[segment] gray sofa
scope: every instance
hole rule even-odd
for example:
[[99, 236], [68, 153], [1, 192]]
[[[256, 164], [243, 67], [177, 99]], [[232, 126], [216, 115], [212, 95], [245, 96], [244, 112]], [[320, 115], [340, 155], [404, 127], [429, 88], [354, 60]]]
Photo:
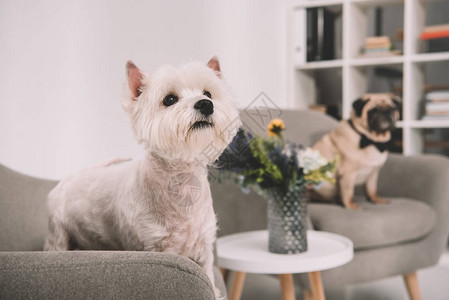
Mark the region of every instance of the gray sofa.
[[[39, 179], [21, 174], [0, 165], [0, 299], [180, 299], [215, 299], [211, 283], [200, 267], [188, 258], [177, 255], [161, 253], [117, 251], [88, 251], [42, 252], [44, 240], [47, 230], [47, 219], [45, 205], [47, 193], [55, 186], [56, 182]], [[220, 272], [216, 268], [215, 275], [219, 288], [226, 293]]]
[[[358, 190], [357, 203], [363, 207], [362, 211], [345, 210], [342, 206], [334, 204], [310, 203], [308, 209], [313, 229], [333, 232], [347, 236], [354, 242], [355, 252], [354, 258], [350, 263], [338, 268], [322, 272], [324, 287], [337, 287], [370, 281], [392, 276], [410, 274], [417, 270], [436, 264], [446, 246], [449, 232], [449, 160], [445, 157], [433, 155], [412, 156], [408, 157], [391, 153], [380, 174], [378, 186], [380, 195], [389, 199], [390, 203], [386, 205], [375, 205], [367, 202], [362, 192]], [[266, 201], [255, 193], [245, 194], [235, 185], [214, 182], [212, 188], [215, 210], [218, 217], [219, 229], [218, 236], [239, 232], [266, 228]], [[309, 146], [325, 134], [337, 126], [337, 121], [319, 113], [307, 111], [283, 111], [280, 116], [286, 124], [285, 139]], [[258, 113], [245, 111], [240, 114], [246, 127], [258, 134], [263, 133], [270, 119], [268, 113], [262, 110]], [[294, 276], [295, 283], [301, 287], [308, 288], [308, 277], [302, 274]]]

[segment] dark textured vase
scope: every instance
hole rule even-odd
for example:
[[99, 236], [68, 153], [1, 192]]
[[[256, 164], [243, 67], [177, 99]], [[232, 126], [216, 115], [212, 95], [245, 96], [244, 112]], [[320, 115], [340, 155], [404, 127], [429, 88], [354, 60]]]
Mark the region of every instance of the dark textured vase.
[[269, 251], [273, 253], [286, 254], [295, 254], [307, 251], [307, 227], [306, 223], [307, 209], [307, 201], [305, 188], [301, 188], [300, 190], [290, 191], [286, 193], [280, 193], [273, 191], [267, 192], [268, 202], [267, 210], [268, 220], [269, 242]]

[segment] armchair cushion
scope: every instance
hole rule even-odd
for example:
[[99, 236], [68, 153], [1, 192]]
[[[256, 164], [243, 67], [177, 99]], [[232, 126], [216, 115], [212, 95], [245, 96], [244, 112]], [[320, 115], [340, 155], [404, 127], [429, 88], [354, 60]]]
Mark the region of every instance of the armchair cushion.
[[[40, 252], [0, 252], [0, 298], [11, 299], [156, 299], [215, 299], [212, 285], [202, 269], [194, 262], [183, 256], [173, 254], [137, 251], [133, 252], [125, 251], [80, 251]], [[217, 287], [221, 290], [221, 295], [225, 296], [226, 292], [218, 271], [216, 275]]]
[[309, 212], [314, 228], [320, 230], [332, 232], [343, 235], [349, 238], [353, 241], [355, 250], [367, 249], [394, 245], [415, 240], [422, 238], [431, 232], [435, 226], [437, 219], [435, 211], [428, 205], [424, 202], [403, 198], [389, 198], [389, 203], [379, 205], [373, 204], [365, 200], [363, 196], [358, 196], [355, 200], [363, 209], [358, 211], [346, 209], [340, 205], [326, 204], [309, 204]]

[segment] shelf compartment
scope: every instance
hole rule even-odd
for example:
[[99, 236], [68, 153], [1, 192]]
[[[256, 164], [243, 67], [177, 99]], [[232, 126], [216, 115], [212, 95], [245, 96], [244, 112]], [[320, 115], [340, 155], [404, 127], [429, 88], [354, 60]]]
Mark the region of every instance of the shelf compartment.
[[[428, 87], [434, 87], [433, 90], [444, 89], [445, 86], [449, 87], [449, 60], [443, 60], [439, 61], [435, 60], [431, 60], [427, 61], [423, 60], [410, 64], [410, 79], [414, 84], [409, 86], [408, 101], [409, 108], [408, 109], [408, 114], [410, 117], [409, 121], [411, 121], [418, 126], [423, 128], [438, 127], [442, 126], [445, 127], [449, 122], [449, 115], [447, 120], [443, 119], [432, 120], [420, 119], [426, 112], [425, 108], [426, 104], [425, 96], [426, 92], [430, 91]], [[425, 59], [429, 57], [435, 58], [433, 54], [422, 54]]]
[[437, 53], [449, 51], [449, 38], [434, 39], [428, 40], [421, 40], [420, 35], [426, 26], [440, 25], [449, 23], [447, 15], [443, 13], [449, 9], [449, 1], [432, 1], [427, 0], [423, 1], [411, 1], [408, 4], [410, 13], [410, 17], [407, 21], [407, 26], [408, 30], [407, 37], [409, 44], [408, 48], [409, 54], [428, 53]]
[[423, 136], [423, 141], [422, 139], [423, 147], [423, 152], [425, 153], [440, 154], [444, 155], [449, 156], [449, 128], [442, 128], [422, 129], [420, 130]]
[[[343, 4], [336, 5], [305, 7], [295, 7], [289, 17], [289, 21], [292, 25], [294, 29], [290, 33], [292, 37], [293, 63], [296, 69], [303, 69], [314, 68], [314, 65], [306, 66], [310, 63], [330, 62], [330, 67], [335, 67], [334, 63], [336, 62], [338, 67], [339, 62], [342, 58], [342, 45], [343, 41], [342, 32], [342, 24]], [[327, 63], [322, 64], [316, 64], [317, 68], [327, 68]]]
[[[373, 57], [360, 57], [363, 52], [365, 42], [365, 38], [377, 36], [381, 35], [389, 37], [394, 46], [394, 50], [403, 51], [403, 41], [394, 39], [396, 35], [397, 30], [404, 28], [404, 1], [351, 1], [349, 6], [345, 31], [349, 35], [346, 52], [348, 58], [355, 59], [370, 59]], [[380, 19], [377, 18], [377, 9], [380, 8]], [[377, 57], [384, 59], [395, 55], [389, 56]]]
[[399, 127], [398, 127], [392, 131], [391, 141], [389, 151], [395, 153], [403, 153], [404, 148], [403, 147], [403, 129]]
[[332, 69], [319, 69], [297, 70], [295, 73], [296, 89], [295, 93], [296, 103], [301, 103], [300, 109], [308, 109], [312, 106], [317, 105], [325, 105], [329, 114], [337, 118], [341, 117], [342, 105], [342, 68], [334, 68]]
[[402, 74], [403, 72], [403, 65], [399, 63], [400, 64], [371, 65], [354, 66], [349, 69], [350, 82], [354, 85], [352, 97], [359, 97], [366, 93], [391, 93], [400, 94], [403, 78]]

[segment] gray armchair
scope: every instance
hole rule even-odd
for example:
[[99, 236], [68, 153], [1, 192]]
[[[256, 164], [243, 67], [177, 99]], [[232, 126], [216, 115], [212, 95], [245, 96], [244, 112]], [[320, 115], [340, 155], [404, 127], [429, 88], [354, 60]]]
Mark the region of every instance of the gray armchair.
[[[349, 284], [360, 283], [397, 275], [404, 275], [412, 299], [419, 299], [419, 291], [415, 271], [436, 264], [446, 245], [449, 231], [449, 159], [440, 156], [428, 155], [408, 157], [391, 153], [380, 174], [379, 181], [379, 194], [389, 199], [389, 204], [379, 205], [368, 203], [360, 193], [356, 201], [363, 207], [362, 211], [348, 210], [339, 205], [309, 203], [308, 210], [313, 229], [337, 233], [348, 237], [354, 242], [355, 252], [354, 258], [350, 263], [338, 268], [322, 272], [324, 287], [339, 287]], [[266, 229], [266, 201], [253, 192], [245, 196], [236, 185], [213, 183], [212, 190], [215, 208], [219, 222], [219, 236], [244, 231], [262, 229]], [[337, 126], [336, 121], [322, 114], [308, 111], [284, 111], [281, 117], [286, 125], [286, 139], [308, 146], [312, 144], [325, 134]], [[245, 125], [258, 133], [265, 129], [269, 119], [242, 112], [241, 116]], [[302, 273], [294, 276], [295, 283], [302, 288], [308, 289], [308, 277]]]
[[[56, 182], [39, 179], [20, 174], [0, 165], [0, 299], [174, 299], [215, 299], [213, 288], [207, 276], [197, 264], [183, 256], [161, 253], [116, 251], [87, 251], [43, 252], [42, 250], [47, 230], [47, 220], [45, 203], [47, 194], [56, 184]], [[217, 285], [224, 294], [225, 290], [221, 275], [217, 269], [215, 273]]]

